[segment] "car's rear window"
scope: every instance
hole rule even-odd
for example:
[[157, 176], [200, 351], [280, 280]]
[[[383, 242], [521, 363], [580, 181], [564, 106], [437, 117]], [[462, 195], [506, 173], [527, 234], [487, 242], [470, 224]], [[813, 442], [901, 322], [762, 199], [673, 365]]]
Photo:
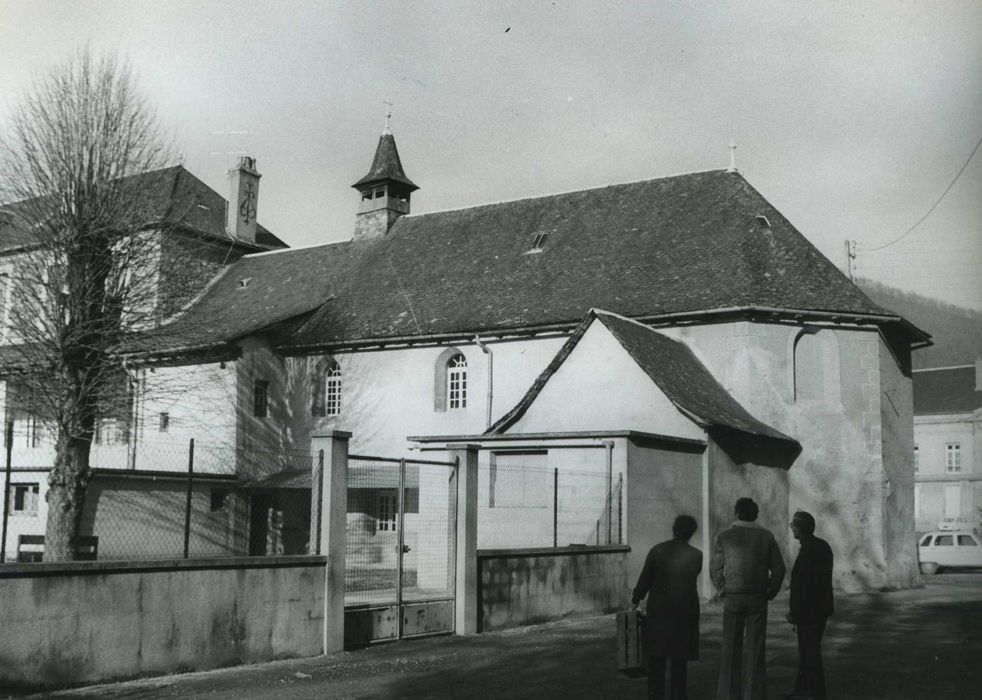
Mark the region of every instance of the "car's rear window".
[[968, 535], [958, 535], [958, 544], [961, 546], [978, 546], [978, 543], [974, 539], [974, 538]]
[[933, 535], [927, 535], [921, 540], [920, 545], [923, 546], [928, 546], [930, 543], [932, 536]]
[[940, 535], [936, 537], [935, 546], [954, 546], [954, 535]]

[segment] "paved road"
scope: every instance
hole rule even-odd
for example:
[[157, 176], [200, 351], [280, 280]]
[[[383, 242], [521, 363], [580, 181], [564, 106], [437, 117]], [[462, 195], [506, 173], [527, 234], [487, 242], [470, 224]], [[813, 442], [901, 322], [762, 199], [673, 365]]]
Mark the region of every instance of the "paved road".
[[[466, 638], [447, 637], [386, 645], [314, 659], [288, 661], [65, 691], [34, 697], [75, 698], [288, 698], [374, 699], [379, 698], [498, 698], [514, 700], [626, 698], [640, 700], [645, 697], [644, 681], [622, 678], [614, 669], [613, 618], [607, 616], [574, 620]], [[982, 683], [982, 573], [940, 575], [927, 580], [926, 589], [840, 597], [825, 644], [831, 700], [886, 698], [893, 700], [940, 700], [977, 697]], [[770, 698], [776, 698], [792, 684], [797, 659], [791, 629], [783, 620], [787, 600], [778, 600], [771, 607], [768, 653]], [[716, 606], [704, 609], [702, 659], [690, 668], [690, 695], [693, 700], [711, 700], [719, 656], [720, 610]]]

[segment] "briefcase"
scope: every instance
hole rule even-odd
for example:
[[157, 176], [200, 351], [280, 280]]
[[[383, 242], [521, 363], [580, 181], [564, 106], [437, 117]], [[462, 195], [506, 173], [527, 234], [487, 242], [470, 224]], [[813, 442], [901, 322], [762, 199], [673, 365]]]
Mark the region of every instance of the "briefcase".
[[646, 657], [643, 645], [643, 627], [646, 620], [634, 610], [616, 613], [617, 655], [617, 667], [619, 672], [630, 677], [635, 677], [646, 675], [647, 671]]

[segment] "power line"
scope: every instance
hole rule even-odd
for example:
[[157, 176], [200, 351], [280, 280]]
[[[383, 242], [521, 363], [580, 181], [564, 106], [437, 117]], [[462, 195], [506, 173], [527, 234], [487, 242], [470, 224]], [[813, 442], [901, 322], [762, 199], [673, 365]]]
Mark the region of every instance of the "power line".
[[893, 245], [902, 240], [928, 218], [949, 192], [966, 169], [974, 156], [982, 144], [982, 138], [981, 136], [972, 151], [961, 168], [940, 196], [921, 218], [896, 239], [878, 247], [863, 249], [863, 252], [873, 252], [878, 251]]

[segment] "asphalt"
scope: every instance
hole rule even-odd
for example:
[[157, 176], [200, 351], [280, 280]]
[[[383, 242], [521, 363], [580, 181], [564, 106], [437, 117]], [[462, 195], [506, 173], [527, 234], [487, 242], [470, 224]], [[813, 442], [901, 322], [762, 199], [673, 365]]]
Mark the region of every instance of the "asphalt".
[[[615, 671], [614, 616], [575, 619], [472, 637], [443, 637], [381, 645], [318, 658], [285, 661], [39, 694], [32, 698], [287, 698], [376, 699], [399, 698], [491, 698], [540, 700], [544, 698], [619, 698], [642, 700], [645, 696], [644, 679], [628, 679]], [[937, 575], [926, 580], [924, 589], [841, 596], [826, 635], [824, 649], [830, 700], [855, 700], [873, 698], [932, 700], [979, 697], [982, 689], [982, 572]], [[776, 699], [793, 684], [797, 659], [792, 629], [784, 620], [787, 598], [780, 598], [771, 605], [768, 633], [769, 698]], [[692, 700], [713, 699], [719, 656], [721, 609], [716, 605], [703, 608], [701, 660], [690, 665], [689, 695]]]

